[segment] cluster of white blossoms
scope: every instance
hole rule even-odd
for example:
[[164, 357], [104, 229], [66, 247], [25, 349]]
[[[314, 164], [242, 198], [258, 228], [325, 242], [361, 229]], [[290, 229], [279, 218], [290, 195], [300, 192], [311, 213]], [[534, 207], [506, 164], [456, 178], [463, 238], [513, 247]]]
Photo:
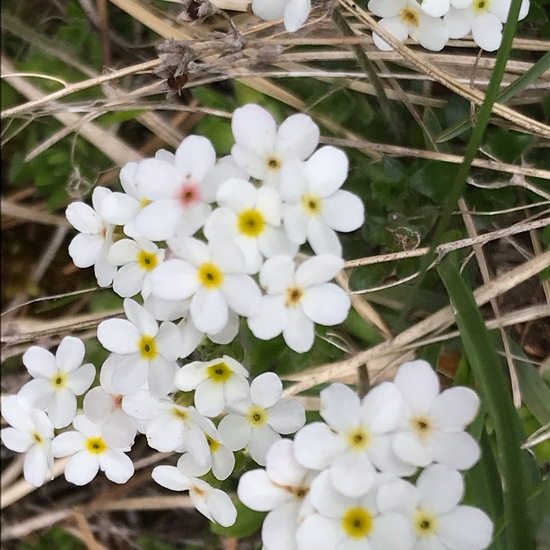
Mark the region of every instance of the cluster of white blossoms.
[[333, 384], [322, 391], [320, 413], [324, 421], [308, 424], [296, 433], [294, 440], [283, 439], [273, 444], [268, 453], [265, 468], [246, 472], [239, 481], [238, 496], [244, 504], [255, 510], [268, 512], [262, 527], [263, 550], [335, 550], [339, 549], [396, 550], [481, 550], [488, 547], [492, 539], [493, 525], [485, 513], [474, 507], [460, 504], [464, 494], [464, 482], [460, 472], [472, 467], [479, 458], [479, 448], [475, 440], [464, 430], [477, 414], [479, 403], [477, 395], [470, 388], [454, 387], [441, 392], [437, 376], [428, 363], [419, 359], [402, 365], [393, 382], [385, 382], [375, 387], [361, 400], [347, 385]]

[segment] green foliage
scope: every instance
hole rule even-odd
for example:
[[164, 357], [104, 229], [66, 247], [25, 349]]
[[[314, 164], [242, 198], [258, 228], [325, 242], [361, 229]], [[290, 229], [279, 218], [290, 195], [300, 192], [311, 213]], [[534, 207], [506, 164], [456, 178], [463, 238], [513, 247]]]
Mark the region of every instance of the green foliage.
[[62, 528], [57, 527], [53, 527], [40, 536], [40, 538], [35, 542], [24, 542], [19, 545], [17, 550], [85, 550], [86, 546], [83, 542], [73, 535]]
[[235, 524], [229, 527], [223, 527], [218, 524], [211, 524], [211, 529], [213, 533], [221, 536], [241, 538], [249, 536], [253, 534], [259, 530], [266, 515], [266, 513], [253, 511], [237, 500], [233, 500], [237, 511], [237, 518]]

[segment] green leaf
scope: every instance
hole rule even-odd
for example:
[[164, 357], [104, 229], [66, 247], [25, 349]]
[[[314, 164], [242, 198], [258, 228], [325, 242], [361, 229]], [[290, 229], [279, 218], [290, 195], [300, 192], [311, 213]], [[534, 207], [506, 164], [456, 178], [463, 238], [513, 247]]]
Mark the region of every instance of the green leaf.
[[222, 527], [221, 525], [212, 523], [211, 528], [212, 532], [219, 535], [229, 537], [241, 538], [249, 536], [257, 532], [260, 528], [267, 513], [254, 511], [250, 509], [240, 502], [236, 500], [235, 504], [237, 511], [237, 517], [236, 521], [232, 526], [226, 527]]

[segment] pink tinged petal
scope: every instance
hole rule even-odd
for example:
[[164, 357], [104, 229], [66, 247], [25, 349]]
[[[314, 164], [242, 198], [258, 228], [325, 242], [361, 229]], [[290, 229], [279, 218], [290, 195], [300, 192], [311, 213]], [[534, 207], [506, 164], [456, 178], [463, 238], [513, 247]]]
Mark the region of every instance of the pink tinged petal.
[[321, 284], [308, 289], [301, 302], [302, 309], [306, 316], [316, 323], [327, 326], [332, 326], [342, 323], [347, 318], [349, 310], [351, 306], [350, 298], [343, 289], [334, 284]]
[[193, 135], [184, 139], [177, 149], [175, 155], [175, 166], [186, 181], [201, 182], [208, 172], [216, 164], [216, 154], [214, 148], [209, 140], [201, 136]]
[[379, 17], [385, 18], [389, 18], [394, 17], [399, 15], [401, 11], [407, 4], [407, 0], [398, 0], [391, 2], [387, 2], [387, 0], [370, 0], [368, 4], [368, 9], [375, 15]]
[[264, 544], [264, 548], [275, 549], [296, 550], [296, 530], [298, 526], [298, 503], [293, 501], [279, 506], [267, 515], [262, 526], [262, 541]]
[[[281, 439], [272, 446], [267, 455], [266, 460], [267, 461], [266, 472], [269, 477], [277, 487], [297, 487], [303, 485], [303, 480], [308, 470], [296, 460], [294, 453], [294, 444], [292, 440], [286, 439]], [[289, 495], [287, 494], [287, 500]]]
[[203, 332], [211, 333], [215, 333], [219, 331], [226, 325], [228, 318], [228, 307], [223, 295], [219, 290], [207, 290], [201, 287], [197, 291], [191, 301], [191, 307], [190, 311], [192, 320], [197, 329]]
[[296, 539], [299, 550], [333, 550], [338, 548], [345, 536], [340, 526], [340, 520], [327, 518], [318, 514], [313, 514], [305, 519], [305, 520], [298, 528], [296, 534]]
[[411, 407], [413, 413], [427, 413], [436, 397], [438, 396], [440, 387], [438, 378], [435, 372], [427, 362], [422, 360], [418, 360], [405, 363], [400, 367], [394, 380], [394, 382], [400, 390], [406, 403]]
[[473, 22], [475, 18], [475, 13], [469, 9], [456, 9], [452, 6], [448, 13], [444, 16], [443, 20], [448, 31], [449, 38], [454, 39], [459, 39], [465, 37], [471, 30]]
[[154, 468], [151, 475], [155, 482], [164, 487], [174, 491], [185, 491], [189, 489], [189, 478], [180, 472], [176, 467], [172, 466], [161, 465]]
[[52, 443], [52, 452], [54, 457], [58, 458], [68, 456], [83, 450], [87, 438], [82, 433], [74, 431], [65, 432], [57, 436]]
[[254, 404], [258, 404], [265, 408], [269, 408], [280, 400], [282, 393], [282, 383], [279, 377], [274, 372], [267, 372], [260, 375], [253, 380], [250, 386], [250, 396]]
[[362, 200], [356, 195], [347, 191], [340, 190], [335, 192], [334, 194], [323, 201], [322, 211], [321, 215], [327, 225], [336, 231], [345, 232], [350, 232], [360, 228], [364, 221], [364, 206]]
[[141, 269], [137, 263], [130, 263], [120, 268], [114, 276], [113, 289], [115, 293], [124, 298], [132, 297], [134, 296], [143, 290], [145, 278], [147, 274], [145, 270]]
[[361, 413], [360, 401], [356, 393], [347, 386], [340, 383], [333, 383], [327, 388], [322, 390], [320, 394], [321, 401], [320, 414], [330, 427], [339, 432], [344, 432], [358, 425]]
[[59, 369], [67, 372], [71, 372], [78, 368], [82, 363], [85, 353], [85, 348], [83, 343], [80, 339], [68, 336], [63, 339], [56, 352], [56, 362]]
[[155, 159], [146, 159], [140, 162], [135, 174], [135, 181], [141, 195], [151, 200], [156, 201], [163, 199], [175, 197], [181, 186], [181, 176], [175, 166], [163, 160]]
[[422, 10], [428, 15], [434, 18], [442, 17], [447, 13], [450, 7], [450, 0], [424, 0], [422, 3]]
[[[379, 24], [399, 41], [403, 42], [408, 38], [409, 32], [408, 26], [402, 22], [400, 17], [396, 17], [392, 16], [391, 18], [385, 18], [379, 21]], [[377, 34], [373, 33], [373, 39], [374, 43], [379, 49], [387, 51], [394, 49]]]
[[[238, 314], [247, 317], [254, 314], [259, 308], [261, 297], [261, 291], [253, 279], [246, 275], [225, 275], [224, 283], [220, 290], [229, 308]], [[227, 322], [227, 318], [222, 327], [215, 330], [209, 330], [204, 332], [213, 333], [219, 332]]]
[[99, 469], [99, 464], [97, 456], [84, 451], [80, 451], [68, 460], [65, 470], [65, 477], [69, 482], [79, 486], [85, 485], [93, 480], [97, 474]]
[[54, 355], [44, 348], [37, 346], [32, 346], [24, 353], [22, 360], [28, 371], [34, 378], [46, 378], [48, 379], [56, 373], [57, 369], [57, 364]]
[[174, 377], [178, 367], [177, 363], [166, 359], [161, 355], [159, 355], [150, 362], [148, 377], [148, 383], [151, 393], [156, 397], [162, 397], [174, 390]]
[[42, 447], [35, 446], [30, 449], [25, 457], [23, 471], [25, 480], [36, 488], [42, 486], [47, 477], [49, 468], [48, 459]]
[[251, 509], [258, 511], [269, 511], [287, 502], [292, 498], [292, 494], [281, 486], [274, 484], [267, 474], [265, 470], [259, 469], [246, 472], [240, 479], [237, 492], [240, 501]]
[[469, 434], [465, 432], [438, 432], [434, 434], [432, 445], [434, 461], [454, 469], [463, 470], [471, 468], [479, 459], [480, 455], [480, 449], [475, 439]]
[[308, 226], [307, 239], [314, 252], [318, 255], [329, 254], [337, 256], [342, 256], [342, 247], [337, 235], [326, 223], [321, 217], [310, 218]]
[[479, 509], [469, 506], [459, 506], [447, 514], [439, 518], [438, 536], [447, 547], [459, 550], [482, 550], [488, 547], [492, 539], [493, 531], [493, 524], [487, 515]]
[[101, 344], [108, 350], [114, 353], [125, 355], [138, 352], [138, 348], [140, 339], [140, 334], [137, 329], [130, 321], [123, 319], [110, 319], [100, 323], [97, 332], [97, 337]]
[[293, 308], [287, 308], [287, 323], [283, 331], [283, 337], [286, 343], [290, 348], [299, 353], [303, 353], [309, 350], [313, 346], [314, 338], [314, 323], [303, 313], [302, 309], [298, 307]]
[[[257, 154], [261, 155], [270, 153], [273, 149], [275, 144], [277, 130], [277, 126], [275, 121], [269, 112], [256, 104], [249, 104], [234, 110], [232, 121], [232, 129], [235, 140], [237, 144], [248, 149]], [[267, 3], [263, 2], [264, 9]], [[257, 0], [255, 4], [258, 9]]]
[[28, 411], [23, 402], [22, 403], [17, 395], [11, 395], [2, 400], [2, 415], [9, 425], [20, 431], [28, 432], [34, 429], [34, 424]]
[[290, 434], [295, 432], [304, 426], [305, 422], [305, 411], [303, 406], [300, 402], [293, 400], [282, 399], [268, 410], [269, 416], [268, 422], [271, 427], [279, 433], [284, 434]]
[[119, 484], [123, 484], [127, 482], [134, 473], [134, 466], [130, 458], [121, 451], [118, 450], [108, 449], [105, 453], [99, 456], [99, 466], [109, 480]]
[[428, 466], [434, 459], [434, 451], [431, 446], [424, 444], [411, 434], [409, 433], [398, 433], [394, 435], [393, 444], [393, 448], [398, 457], [407, 463], [422, 467]]
[[419, 25], [415, 33], [411, 34], [412, 38], [416, 40], [425, 48], [432, 51], [441, 51], [447, 43], [449, 38], [448, 32], [444, 22], [440, 19], [421, 14], [419, 18]]
[[461, 431], [473, 421], [479, 410], [479, 398], [473, 390], [465, 387], [455, 387], [446, 390], [436, 397], [431, 407], [430, 414], [436, 422], [438, 429], [445, 431]]
[[52, 423], [55, 428], [62, 428], [68, 426], [73, 420], [76, 414], [77, 404], [75, 395], [68, 389], [62, 389], [64, 390], [57, 391], [54, 398], [50, 404], [48, 410], [48, 415]]
[[90, 363], [87, 363], [75, 371], [70, 375], [66, 386], [76, 395], [82, 395], [92, 384], [96, 374], [96, 370], [94, 365]]
[[21, 453], [26, 452], [34, 445], [34, 441], [30, 433], [26, 431], [24, 432], [12, 427], [1, 429], [1, 438], [4, 445], [9, 449], [15, 452]]
[[66, 216], [70, 224], [78, 231], [82, 233], [91, 235], [100, 233], [103, 227], [103, 221], [97, 213], [88, 205], [82, 202], [74, 202], [67, 207]]
[[264, 340], [268, 340], [282, 333], [287, 323], [287, 309], [284, 303], [284, 298], [281, 296], [264, 296], [261, 300], [259, 305], [258, 312], [252, 316], [248, 317], [247, 322], [250, 329], [255, 337]]
[[185, 261], [177, 259], [173, 259], [165, 262], [154, 270], [151, 274], [151, 284], [152, 294], [156, 297], [167, 300], [182, 300], [191, 296], [197, 290], [199, 283], [197, 276], [197, 269]]
[[280, 435], [268, 425], [263, 426], [252, 430], [250, 439], [248, 443], [248, 449], [252, 458], [260, 465], [265, 465], [266, 457], [268, 451], [273, 444], [280, 439]]
[[265, 262], [260, 274], [260, 283], [262, 287], [267, 293], [272, 295], [285, 293], [287, 289], [293, 282], [295, 267], [294, 261], [290, 258], [286, 256], [280, 256], [269, 259]]
[[111, 382], [113, 389], [118, 393], [131, 393], [136, 391], [142, 387], [147, 380], [149, 371], [149, 363], [141, 359], [138, 354], [133, 354], [123, 358], [115, 368]]
[[311, 286], [327, 282], [335, 277], [340, 272], [344, 265], [344, 261], [338, 256], [327, 254], [312, 257], [297, 267], [295, 280], [297, 284], [305, 286]]
[[167, 361], [174, 362], [178, 358], [181, 347], [181, 337], [179, 329], [174, 323], [165, 321], [160, 326], [155, 339], [158, 351]]
[[169, 239], [176, 235], [176, 230], [179, 220], [184, 214], [183, 208], [176, 199], [168, 198], [154, 201], [143, 208], [136, 217], [134, 221], [134, 225], [137, 232], [147, 239], [154, 241], [161, 241]]
[[49, 380], [40, 379], [36, 379], [28, 382], [23, 386], [17, 395], [20, 400], [30, 406], [42, 409], [46, 409], [53, 398], [55, 390]]
[[418, 505], [421, 508], [431, 510], [437, 515], [445, 514], [455, 507], [461, 501], [464, 494], [464, 483], [462, 477], [457, 471], [438, 464], [434, 464], [425, 469], [420, 475], [416, 483], [416, 486], [420, 494], [420, 499]]
[[195, 392], [194, 399], [196, 409], [202, 414], [209, 417], [214, 417], [219, 415], [223, 410], [226, 403], [222, 385], [213, 383], [208, 380], [206, 380], [198, 386]]
[[245, 210], [253, 208], [256, 204], [257, 197], [260, 192], [249, 182], [242, 179], [233, 178], [226, 181], [220, 186], [216, 196], [216, 200], [221, 207], [226, 207], [236, 215]]
[[101, 215], [103, 219], [112, 224], [119, 225], [124, 225], [130, 222], [140, 212], [140, 203], [135, 197], [123, 193], [115, 192], [108, 196], [102, 201], [101, 208]]
[[480, 15], [479, 15], [473, 20], [472, 27], [472, 35], [477, 45], [486, 51], [494, 51], [499, 48], [502, 40], [502, 24], [496, 16], [491, 13], [485, 13]]
[[307, 162], [305, 170], [310, 183], [310, 187], [311, 191], [323, 197], [328, 197], [341, 187], [347, 176], [349, 165], [347, 155], [341, 150], [331, 146], [326, 146], [316, 151]]
[[114, 265], [121, 266], [131, 262], [137, 262], [140, 253], [142, 248], [136, 241], [129, 239], [123, 239], [114, 243], [109, 250], [108, 257], [109, 261]]
[[100, 253], [103, 246], [104, 240], [102, 236], [94, 234], [94, 235], [79, 234], [72, 239], [68, 251], [74, 263], [77, 267], [84, 268], [92, 266], [96, 261]]
[[[320, 133], [319, 128], [309, 116], [300, 113], [289, 117], [279, 126], [277, 137], [277, 152], [286, 158], [292, 157], [302, 160], [306, 160], [315, 150], [319, 142]], [[297, 7], [292, 2], [288, 2], [286, 11]], [[302, 8], [310, 3], [300, 1]], [[286, 22], [286, 13], [285, 15], [285, 24]]]
[[297, 461], [305, 467], [315, 470], [322, 470], [328, 467], [339, 454], [345, 450], [344, 444], [340, 438], [330, 430], [326, 424], [319, 422], [315, 422], [304, 427], [297, 433], [294, 439], [294, 453]]
[[364, 453], [354, 452], [348, 452], [338, 456], [330, 466], [330, 473], [333, 484], [337, 491], [349, 497], [358, 497], [367, 493], [373, 486], [376, 475], [376, 471], [371, 462]]
[[237, 451], [243, 449], [248, 444], [251, 433], [251, 428], [249, 423], [242, 416], [230, 414], [223, 418], [218, 426], [218, 430], [221, 443], [232, 451]]
[[408, 550], [413, 547], [415, 540], [411, 524], [406, 517], [396, 513], [391, 513], [386, 515], [378, 516], [375, 521], [375, 529], [368, 537], [369, 542], [373, 550], [385, 550], [390, 548], [393, 550]]
[[403, 403], [401, 393], [395, 385], [389, 382], [385, 382], [375, 387], [364, 397], [361, 407], [362, 410], [361, 415], [363, 422], [376, 434], [385, 433], [395, 429], [399, 420], [401, 414]]
[[308, 17], [311, 9], [311, 4], [310, 0], [290, 0], [287, 4], [285, 9], [284, 20], [285, 29], [289, 32], [296, 32], [304, 24]]

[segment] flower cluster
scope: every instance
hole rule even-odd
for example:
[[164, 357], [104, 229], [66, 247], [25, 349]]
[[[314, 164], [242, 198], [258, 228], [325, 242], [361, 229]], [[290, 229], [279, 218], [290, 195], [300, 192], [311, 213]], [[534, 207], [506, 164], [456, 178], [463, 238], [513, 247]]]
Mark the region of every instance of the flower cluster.
[[[502, 29], [510, 10], [511, 0], [369, 0], [368, 7], [373, 14], [381, 18], [379, 22], [382, 27], [402, 42], [410, 37], [428, 50], [441, 51], [449, 40], [463, 38], [471, 33], [473, 39], [480, 48], [487, 51], [495, 51], [500, 47], [502, 36]], [[391, 46], [375, 33], [373, 39], [376, 46], [383, 50], [391, 50]], [[529, 0], [523, 0], [518, 20], [525, 18], [529, 9]]]
[[465, 430], [477, 413], [479, 405], [477, 394], [468, 388], [456, 387], [440, 391], [438, 377], [427, 362], [419, 360], [402, 364], [393, 382], [385, 382], [375, 387], [361, 400], [347, 385], [333, 384], [321, 392], [321, 415], [324, 421], [308, 424], [296, 433], [294, 440], [282, 439], [272, 446], [267, 455], [266, 468], [246, 472], [240, 480], [238, 490], [239, 499], [251, 509], [268, 512], [262, 527], [263, 549], [334, 550], [341, 548], [416, 550], [429, 548], [482, 550], [491, 543], [493, 527], [488, 517], [480, 509], [460, 504], [464, 494], [464, 484], [460, 471], [472, 467], [479, 457], [479, 446]]

